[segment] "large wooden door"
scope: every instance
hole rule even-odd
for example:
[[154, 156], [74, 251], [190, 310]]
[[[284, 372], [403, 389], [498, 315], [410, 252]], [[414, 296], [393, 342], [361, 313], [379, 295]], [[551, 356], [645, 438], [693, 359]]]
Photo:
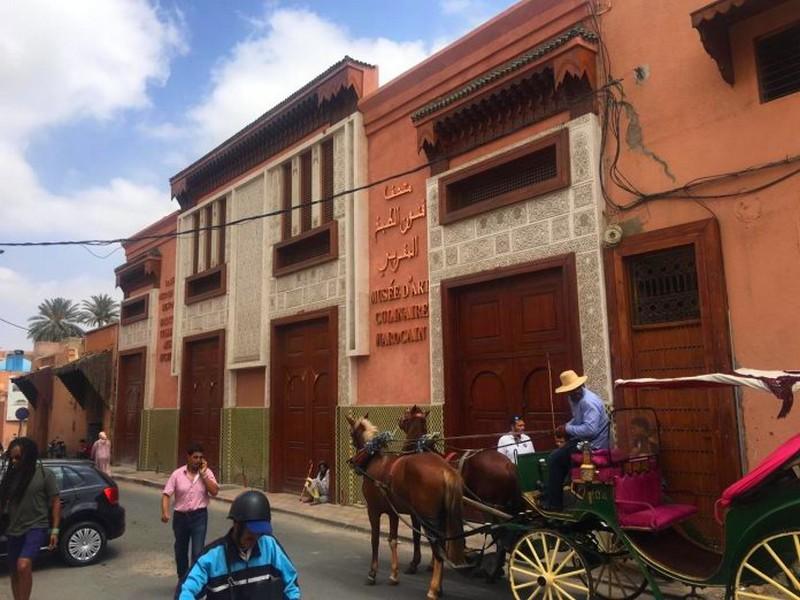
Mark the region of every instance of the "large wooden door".
[[[616, 316], [615, 334], [612, 339], [612, 356], [616, 375], [625, 378], [687, 376], [730, 369], [726, 298], [719, 235], [716, 221], [709, 220], [631, 237], [609, 254], [612, 303], [612, 324]], [[660, 463], [664, 472], [668, 491], [676, 500], [698, 504], [699, 513], [695, 525], [711, 545], [720, 542], [721, 530], [713, 519], [713, 507], [722, 490], [740, 475], [740, 459], [734, 395], [732, 390], [644, 390], [619, 392], [614, 400], [617, 407], [651, 407], [657, 410], [661, 433]]]
[[116, 433], [113, 447], [116, 460], [121, 463], [134, 464], [138, 463], [141, 417], [143, 406], [143, 399], [145, 380], [145, 351], [137, 351], [129, 354], [122, 354], [119, 358], [119, 371], [118, 394], [116, 413]]
[[223, 403], [224, 371], [224, 344], [222, 334], [216, 333], [209, 337], [196, 338], [186, 343], [184, 355], [184, 367], [182, 381], [182, 397], [180, 415], [180, 436], [179, 461], [184, 459], [186, 446], [191, 443], [198, 443], [202, 444], [206, 458], [215, 475], [219, 476], [221, 415]]
[[[566, 399], [553, 393], [559, 373], [568, 368], [582, 371], [575, 298], [574, 259], [568, 256], [529, 267], [527, 271], [494, 274], [492, 279], [456, 281], [444, 284], [445, 317], [448, 321], [447, 338], [445, 342], [448, 388], [445, 408], [449, 434], [489, 434], [507, 432], [510, 415], [524, 415], [528, 430], [552, 430], [555, 411], [555, 423], [561, 424], [570, 417]], [[552, 435], [535, 440], [538, 449], [553, 447]], [[496, 440], [488, 438], [483, 443], [490, 444]]]
[[296, 493], [301, 489], [308, 472], [309, 462], [325, 461], [331, 468], [331, 490], [335, 489], [333, 480], [335, 463], [335, 435], [337, 340], [335, 312], [328, 312], [318, 317], [276, 326], [273, 330], [272, 412], [272, 490]]

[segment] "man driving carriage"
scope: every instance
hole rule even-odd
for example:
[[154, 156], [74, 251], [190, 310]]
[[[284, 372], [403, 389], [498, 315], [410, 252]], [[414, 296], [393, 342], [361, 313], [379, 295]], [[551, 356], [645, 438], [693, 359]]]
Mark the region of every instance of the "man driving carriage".
[[576, 450], [579, 442], [584, 441], [590, 443], [592, 450], [609, 449], [609, 419], [602, 399], [586, 387], [587, 375], [579, 376], [573, 369], [560, 373], [561, 386], [555, 389], [556, 393], [567, 393], [572, 419], [564, 425], [557, 427], [556, 437], [564, 439], [564, 443], [548, 456], [548, 480], [546, 492], [542, 502], [543, 509], [551, 511], [563, 511], [563, 485], [570, 469], [571, 456]]

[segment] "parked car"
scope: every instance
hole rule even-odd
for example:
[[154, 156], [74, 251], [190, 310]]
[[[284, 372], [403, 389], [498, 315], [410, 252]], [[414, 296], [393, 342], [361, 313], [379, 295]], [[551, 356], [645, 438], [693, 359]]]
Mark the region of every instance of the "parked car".
[[[119, 503], [119, 492], [117, 484], [109, 477], [98, 470], [91, 461], [70, 459], [42, 459], [43, 465], [54, 473], [59, 485], [62, 510], [61, 515], [59, 546], [57, 550], [63, 560], [70, 566], [84, 566], [94, 563], [103, 555], [108, 541], [122, 536], [125, 530], [125, 510]], [[4, 557], [7, 553], [7, 545], [5, 536], [0, 536], [0, 556]], [[41, 552], [47, 552], [46, 546]]]

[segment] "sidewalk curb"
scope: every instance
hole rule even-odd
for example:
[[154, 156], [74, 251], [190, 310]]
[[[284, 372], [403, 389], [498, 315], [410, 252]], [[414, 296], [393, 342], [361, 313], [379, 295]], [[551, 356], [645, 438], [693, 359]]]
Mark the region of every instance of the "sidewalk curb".
[[[349, 524], [324, 516], [301, 513], [295, 511], [287, 510], [281, 507], [273, 506], [272, 511], [276, 513], [285, 514], [306, 519], [326, 525], [335, 527], [342, 529], [363, 533], [371, 533], [371, 527], [364, 525], [359, 525]], [[147, 479], [125, 474], [114, 474], [113, 478], [118, 481], [122, 481], [156, 489], [162, 489], [164, 484]], [[218, 496], [210, 498], [214, 501], [229, 504], [233, 502], [232, 498]], [[412, 544], [412, 537], [403, 533], [398, 533], [398, 539]], [[381, 529], [381, 536], [388, 539], [388, 532]]]

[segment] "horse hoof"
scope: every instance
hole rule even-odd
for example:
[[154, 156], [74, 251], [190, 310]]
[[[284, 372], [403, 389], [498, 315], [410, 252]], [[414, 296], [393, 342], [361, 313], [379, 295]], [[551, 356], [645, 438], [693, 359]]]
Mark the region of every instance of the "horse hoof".
[[405, 574], [412, 575], [417, 573], [417, 565], [412, 565], [407, 566], [409, 567], [404, 571]]
[[390, 577], [388, 581], [389, 585], [394, 586], [398, 585], [399, 583], [399, 579], [396, 577]]
[[371, 585], [371, 586], [376, 584], [376, 575], [372, 574], [370, 574], [369, 576], [368, 574], [366, 581], [366, 585]]

